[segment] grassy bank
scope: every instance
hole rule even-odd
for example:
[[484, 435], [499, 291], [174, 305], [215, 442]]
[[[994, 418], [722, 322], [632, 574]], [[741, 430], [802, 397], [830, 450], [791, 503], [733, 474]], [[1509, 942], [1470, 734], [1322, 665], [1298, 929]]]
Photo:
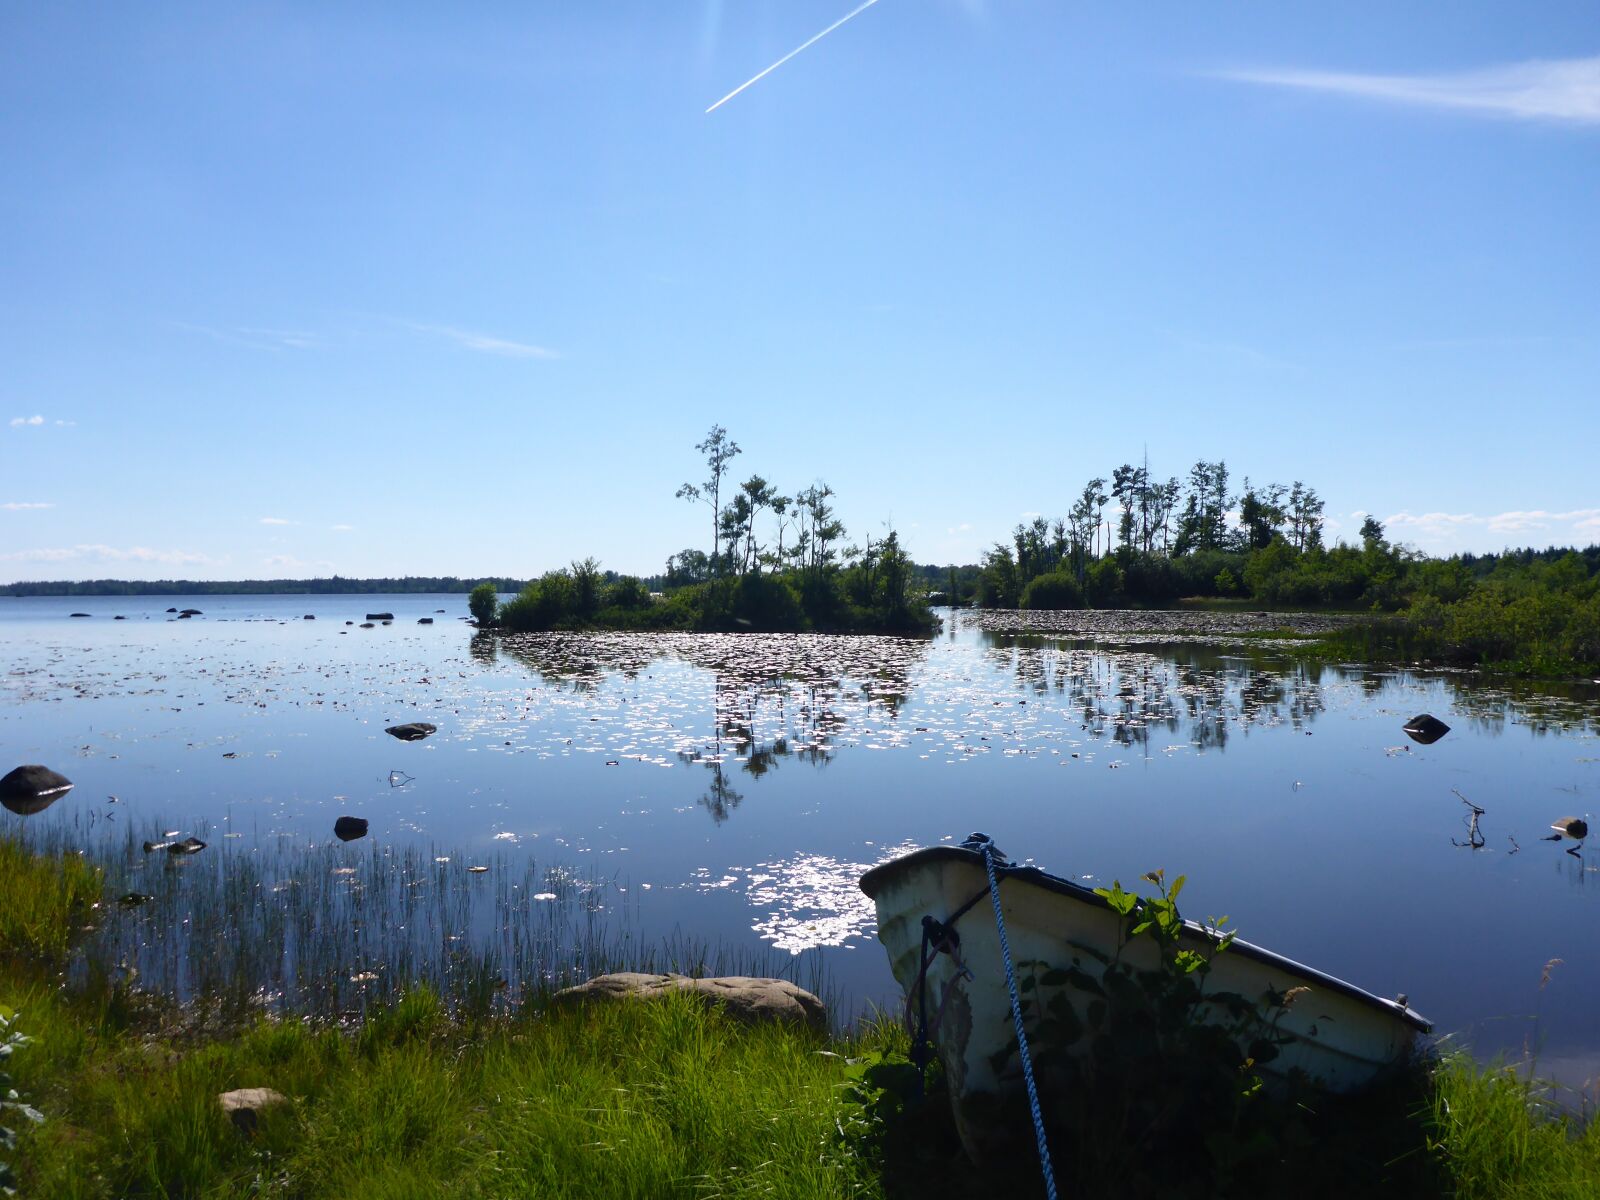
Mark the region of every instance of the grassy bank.
[[[22, 1195], [58, 1197], [764, 1196], [914, 1197], [1041, 1193], [1031, 1145], [980, 1171], [963, 1160], [941, 1095], [918, 1099], [898, 1027], [866, 1024], [843, 1036], [741, 1023], [687, 999], [578, 1009], [531, 1005], [487, 1020], [453, 1015], [434, 990], [417, 986], [356, 1022], [245, 1017], [222, 1029], [90, 971], [87, 985], [64, 986], [67, 947], [103, 904], [95, 872], [78, 859], [35, 856], [0, 840], [0, 1001], [29, 1039], [1, 1063], [21, 1097], [45, 1118], [6, 1120], [20, 1135], [12, 1154]], [[1581, 1127], [1518, 1076], [1452, 1058], [1377, 1098], [1297, 1109], [1250, 1147], [1218, 1143], [1184, 1160], [1126, 1130], [1118, 1137], [1058, 1128], [1055, 1159], [1065, 1195], [1339, 1195], [1568, 1197], [1600, 1191], [1600, 1123]], [[242, 1087], [270, 1087], [290, 1098], [244, 1136], [219, 1110], [217, 1094]]]

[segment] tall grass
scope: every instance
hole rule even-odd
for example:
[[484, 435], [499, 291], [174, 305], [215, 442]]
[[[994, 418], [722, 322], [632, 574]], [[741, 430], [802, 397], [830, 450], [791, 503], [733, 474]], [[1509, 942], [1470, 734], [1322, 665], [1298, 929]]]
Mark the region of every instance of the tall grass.
[[[838, 1136], [849, 1052], [862, 1043], [832, 1043], [799, 1029], [744, 1026], [686, 995], [645, 1002], [552, 1009], [472, 1029], [449, 1019], [437, 994], [417, 989], [367, 1022], [356, 1035], [296, 1022], [255, 1022], [236, 1036], [189, 1047], [110, 1034], [73, 1039], [60, 1000], [45, 993], [27, 996], [40, 1046], [66, 1045], [67, 1051], [36, 1056], [27, 1085], [52, 1114], [25, 1145], [25, 1193], [71, 1200], [132, 1196], [284, 1196], [362, 1198], [430, 1196], [645, 1197], [845, 1197], [879, 1195], [874, 1173]], [[272, 1087], [292, 1100], [264, 1113], [256, 1136], [242, 1138], [217, 1107], [218, 1092], [244, 1086]]]
[[819, 954], [779, 955], [714, 946], [681, 934], [657, 941], [642, 937], [631, 895], [613, 878], [499, 853], [476, 855], [437, 846], [364, 843], [310, 845], [259, 838], [251, 846], [201, 827], [195, 833], [211, 845], [194, 857], [143, 848], [161, 829], [134, 829], [89, 839], [88, 858], [61, 850], [84, 833], [64, 825], [26, 842], [0, 841], [8, 868], [0, 885], [18, 893], [0, 919], [20, 929], [4, 945], [48, 944], [60, 955], [74, 935], [80, 947], [70, 966], [76, 983], [111, 987], [130, 984], [180, 1003], [196, 1002], [227, 1022], [256, 1011], [321, 1019], [347, 1019], [394, 1003], [418, 983], [434, 988], [452, 1013], [476, 1020], [538, 1002], [554, 989], [613, 969], [782, 976], [823, 995], [828, 989]]
[[91, 917], [101, 894], [101, 871], [81, 856], [65, 852], [40, 856], [7, 839], [0, 839], [0, 956], [34, 962], [51, 962], [63, 958], [82, 925]]

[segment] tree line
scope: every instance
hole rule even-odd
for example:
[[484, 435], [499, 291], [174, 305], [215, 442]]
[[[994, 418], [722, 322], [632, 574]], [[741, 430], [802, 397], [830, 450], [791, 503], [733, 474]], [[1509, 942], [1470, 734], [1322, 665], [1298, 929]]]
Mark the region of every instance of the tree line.
[[606, 574], [591, 557], [531, 581], [514, 599], [489, 610], [487, 591], [478, 602], [487, 622], [518, 631], [587, 627], [773, 631], [803, 630], [925, 632], [935, 625], [925, 592], [895, 530], [851, 544], [833, 506], [834, 490], [821, 480], [786, 494], [759, 473], [735, 481], [730, 464], [742, 451], [723, 426], [715, 424], [694, 448], [705, 459], [706, 479], [677, 488], [676, 498], [706, 507], [710, 522], [709, 549], [690, 547], [668, 556], [663, 575], [647, 580]]
[[525, 581], [511, 578], [409, 576], [397, 578], [348, 578], [336, 575], [325, 578], [215, 581], [195, 580], [160, 580], [152, 581], [104, 579], [80, 581], [19, 582], [0, 586], [0, 596], [152, 596], [298, 594], [323, 595], [338, 594], [375, 594], [464, 593], [487, 581], [500, 591], [513, 592], [524, 586]]

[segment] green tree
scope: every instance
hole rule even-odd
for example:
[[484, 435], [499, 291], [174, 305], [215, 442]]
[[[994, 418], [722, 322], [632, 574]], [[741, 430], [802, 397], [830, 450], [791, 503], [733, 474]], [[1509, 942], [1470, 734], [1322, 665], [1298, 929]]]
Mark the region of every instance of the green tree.
[[706, 503], [711, 509], [713, 517], [713, 548], [711, 558], [713, 564], [718, 563], [720, 552], [719, 540], [722, 516], [720, 501], [720, 485], [730, 460], [741, 452], [740, 447], [729, 439], [725, 427], [713, 425], [704, 440], [696, 445], [696, 450], [706, 456], [709, 478], [704, 484], [698, 485], [685, 482], [676, 492], [677, 498]]
[[474, 622], [481, 628], [488, 628], [495, 625], [499, 604], [495, 583], [485, 581], [473, 588], [469, 595], [469, 611]]

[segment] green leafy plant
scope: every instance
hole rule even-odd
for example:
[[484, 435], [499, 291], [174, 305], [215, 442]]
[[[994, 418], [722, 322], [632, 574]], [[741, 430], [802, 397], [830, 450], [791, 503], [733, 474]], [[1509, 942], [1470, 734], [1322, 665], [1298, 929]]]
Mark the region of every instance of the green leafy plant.
[[[1215, 957], [1230, 948], [1235, 934], [1222, 929], [1228, 918], [1214, 919], [1203, 938], [1188, 929], [1177, 904], [1186, 877], [1167, 882], [1163, 870], [1143, 876], [1158, 890], [1143, 898], [1115, 883], [1095, 891], [1122, 921], [1118, 943], [1113, 953], [1071, 942], [1072, 957], [1065, 963], [1020, 962], [1018, 989], [1037, 1074], [1046, 1079], [1057, 1123], [1077, 1162], [1105, 1155], [1105, 1146], [1119, 1147], [1116, 1157], [1096, 1164], [1103, 1178], [1166, 1186], [1175, 1164], [1183, 1164], [1179, 1174], [1220, 1186], [1299, 1145], [1308, 1136], [1294, 1104], [1268, 1104], [1260, 1067], [1278, 1057], [1278, 1021], [1296, 995], [1254, 997], [1206, 988]], [[990, 1059], [997, 1074], [1019, 1071], [1014, 1038]]]
[[6, 1195], [14, 1195], [16, 1179], [10, 1158], [17, 1145], [17, 1131], [12, 1125], [14, 1118], [19, 1117], [34, 1123], [43, 1123], [43, 1114], [22, 1100], [12, 1083], [11, 1077], [6, 1068], [13, 1053], [29, 1043], [30, 1039], [16, 1028], [18, 1013], [0, 1005], [0, 1152], [6, 1156], [0, 1159], [0, 1190]]

